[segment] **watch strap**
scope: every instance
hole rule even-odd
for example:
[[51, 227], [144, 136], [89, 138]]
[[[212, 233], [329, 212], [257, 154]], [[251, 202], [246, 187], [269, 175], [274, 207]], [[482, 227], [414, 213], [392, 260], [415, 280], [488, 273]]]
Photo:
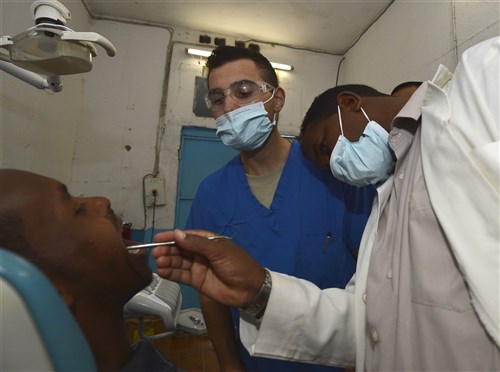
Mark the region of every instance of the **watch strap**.
[[240, 312], [244, 313], [244, 315], [249, 316], [256, 319], [260, 319], [263, 315], [267, 305], [270, 295], [272, 287], [272, 282], [271, 275], [268, 269], [265, 267], [265, 276], [263, 284], [258, 293], [252, 302], [245, 306], [240, 308]]

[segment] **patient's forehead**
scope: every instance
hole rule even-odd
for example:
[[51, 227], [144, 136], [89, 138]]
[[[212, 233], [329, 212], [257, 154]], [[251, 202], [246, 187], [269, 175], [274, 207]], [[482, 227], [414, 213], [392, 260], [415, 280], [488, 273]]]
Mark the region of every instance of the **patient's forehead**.
[[70, 198], [64, 185], [53, 179], [25, 171], [11, 170], [2, 170], [0, 175], [1, 179], [0, 196], [1, 194], [0, 209], [4, 212], [9, 211], [21, 215], [26, 222], [35, 224], [50, 222], [43, 220], [46, 218], [57, 219], [57, 209], [61, 206], [65, 199]]
[[24, 190], [28, 190], [41, 185], [48, 185], [57, 181], [44, 176], [39, 175], [31, 172], [19, 170], [4, 169], [0, 171], [0, 178], [2, 186], [2, 193], [5, 189], [8, 193], [9, 192], [15, 191], [20, 189]]
[[2, 186], [4, 186], [7, 193], [12, 194], [34, 194], [34, 196], [40, 196], [47, 191], [47, 188], [55, 181], [43, 176], [37, 174], [21, 171], [2, 172]]

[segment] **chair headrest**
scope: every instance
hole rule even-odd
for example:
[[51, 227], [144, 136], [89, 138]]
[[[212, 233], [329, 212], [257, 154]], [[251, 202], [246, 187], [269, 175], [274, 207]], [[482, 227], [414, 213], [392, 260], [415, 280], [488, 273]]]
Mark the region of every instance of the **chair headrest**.
[[[3, 337], [2, 342], [3, 355], [2, 362], [2, 370], [19, 370], [24, 369], [39, 370], [40, 366], [37, 361], [26, 358], [19, 360], [5, 351], [10, 343], [10, 349], [21, 348], [21, 355], [34, 355], [38, 353], [33, 350], [27, 350], [24, 341], [28, 340], [30, 346], [38, 338], [43, 344], [38, 346], [44, 350], [55, 371], [97, 371], [94, 359], [88, 343], [75, 319], [49, 280], [39, 269], [22, 257], [6, 249], [0, 247], [0, 283], [5, 290], [2, 295], [17, 295], [19, 300], [0, 301], [1, 307], [1, 328], [3, 332], [10, 327], [10, 337]], [[27, 314], [31, 319], [26, 321], [24, 326], [34, 325], [32, 332], [23, 332], [20, 324], [15, 324], [15, 318], [22, 317], [22, 314]], [[27, 363], [36, 363], [30, 369]], [[13, 306], [24, 306], [16, 310]], [[23, 368], [18, 367], [24, 363]]]

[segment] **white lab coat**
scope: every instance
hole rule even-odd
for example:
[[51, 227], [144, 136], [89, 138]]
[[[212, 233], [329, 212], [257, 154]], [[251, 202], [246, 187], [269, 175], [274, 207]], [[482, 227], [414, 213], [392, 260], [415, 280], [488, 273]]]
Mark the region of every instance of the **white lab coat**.
[[[473, 305], [486, 329], [498, 347], [500, 343], [499, 332], [500, 285], [499, 206], [500, 149], [499, 144], [499, 58], [500, 38], [494, 38], [479, 44], [465, 52], [456, 71], [460, 78], [448, 83], [452, 75], [441, 65], [432, 81], [423, 85], [411, 98], [413, 104], [422, 102], [423, 121], [427, 124], [422, 127], [422, 165], [432, 206], [445, 233], [469, 287]], [[356, 274], [346, 288], [321, 290], [309, 282], [281, 274], [272, 273], [273, 288], [260, 328], [244, 321], [239, 324], [242, 342], [252, 355], [342, 366], [356, 366], [359, 371], [364, 368], [366, 334], [366, 308], [364, 298], [371, 253], [379, 218], [389, 195], [393, 182], [392, 177], [380, 187], [361, 243]], [[451, 110], [446, 103], [448, 96], [458, 103]], [[453, 111], [452, 121], [459, 123], [448, 129], [447, 124]], [[484, 86], [490, 86], [490, 91], [484, 94]], [[453, 170], [461, 168], [460, 177]], [[434, 105], [435, 100], [445, 104]]]

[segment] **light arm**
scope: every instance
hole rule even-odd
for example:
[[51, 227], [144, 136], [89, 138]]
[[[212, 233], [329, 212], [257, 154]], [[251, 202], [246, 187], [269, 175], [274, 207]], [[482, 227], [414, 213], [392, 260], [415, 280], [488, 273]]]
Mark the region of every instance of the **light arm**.
[[51, 75], [46, 79], [39, 75], [30, 71], [21, 68], [9, 62], [4, 61], [0, 59], [0, 69], [21, 80], [39, 89], [49, 89], [55, 92], [58, 92], [62, 90], [62, 85], [60, 77], [56, 75]]

